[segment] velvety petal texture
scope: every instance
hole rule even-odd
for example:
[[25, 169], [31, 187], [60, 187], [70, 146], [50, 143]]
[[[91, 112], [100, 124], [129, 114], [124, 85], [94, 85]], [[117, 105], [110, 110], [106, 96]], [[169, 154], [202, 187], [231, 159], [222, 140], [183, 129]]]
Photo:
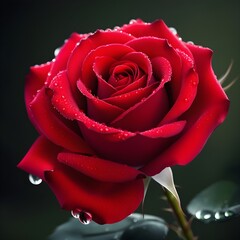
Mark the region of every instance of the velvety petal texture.
[[31, 67], [25, 86], [25, 100], [28, 116], [40, 135], [18, 166], [22, 169], [41, 178], [50, 186], [61, 206], [68, 211], [77, 210], [85, 211], [92, 215], [93, 220], [101, 224], [112, 223], [122, 220], [137, 209], [144, 197], [144, 178], [150, 176], [158, 176], [158, 181], [162, 182], [163, 171], [174, 165], [184, 165], [193, 160], [199, 153], [216, 127], [223, 122], [228, 112], [229, 102], [211, 67], [212, 50], [183, 42], [161, 19], [149, 24], [139, 19], [114, 29], [98, 30], [94, 33], [84, 34], [73, 33], [64, 43], [53, 60], [44, 64]]

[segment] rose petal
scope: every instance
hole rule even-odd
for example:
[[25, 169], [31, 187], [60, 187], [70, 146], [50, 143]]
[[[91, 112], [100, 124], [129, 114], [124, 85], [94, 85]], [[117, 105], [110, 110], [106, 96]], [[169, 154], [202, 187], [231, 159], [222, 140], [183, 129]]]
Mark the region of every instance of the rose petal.
[[55, 194], [59, 202], [64, 209], [69, 210], [81, 209], [88, 212], [92, 215], [94, 221], [100, 224], [112, 223], [120, 221], [136, 210], [140, 203], [143, 197], [144, 188], [142, 179], [140, 179], [123, 183], [108, 183], [94, 180], [94, 179], [87, 177], [72, 169], [66, 167], [53, 171], [46, 172], [45, 175], [46, 180], [52, 190]]
[[216, 127], [223, 122], [227, 114], [229, 106], [229, 100], [220, 85], [215, 76], [211, 66], [211, 62], [212, 52], [208, 49], [195, 46], [188, 46], [192, 52], [195, 59], [197, 71], [199, 75], [199, 83], [197, 95], [192, 107], [181, 117], [187, 119], [187, 124], [185, 134], [180, 137], [175, 143], [168, 148], [158, 157], [153, 161], [150, 162], [140, 170], [149, 175], [154, 175], [162, 171], [166, 167], [178, 164], [180, 165], [184, 165], [190, 162], [197, 156], [204, 146], [207, 140]]
[[144, 37], [136, 39], [135, 39], [127, 43], [127, 45], [128, 45], [137, 51], [139, 51], [145, 53], [151, 60], [152, 62], [152, 59], [161, 57], [161, 58], [165, 59], [169, 62], [172, 67], [172, 74], [171, 81], [174, 88], [170, 89], [171, 90], [172, 102], [173, 100], [174, 102], [178, 95], [180, 90], [180, 86], [179, 79], [181, 79], [182, 65], [181, 59], [179, 55], [174, 48], [173, 48], [169, 45], [168, 41], [164, 39], [160, 39], [152, 37]]
[[112, 64], [116, 61], [114, 58], [106, 56], [102, 57], [96, 57], [93, 66], [93, 70], [96, 75], [98, 81], [97, 88], [97, 94], [98, 98], [102, 99], [110, 96], [117, 91], [116, 90], [116, 89], [105, 80], [109, 77], [109, 70]]
[[123, 112], [123, 109], [119, 108], [119, 107], [112, 105], [102, 100], [97, 98], [90, 93], [86, 88], [84, 84], [83, 84], [81, 80], [80, 79], [77, 83], [78, 88], [83, 95], [87, 97], [87, 114], [88, 116], [96, 121], [101, 122], [106, 124], [110, 122]]
[[[183, 65], [181, 81], [181, 86], [179, 94], [172, 107], [168, 113], [166, 115], [159, 125], [174, 121], [191, 107], [192, 104], [195, 99], [197, 93], [198, 87], [198, 75], [195, 69], [194, 69], [192, 60], [186, 56], [184, 52], [179, 52], [179, 55], [182, 56]], [[174, 85], [171, 87], [173, 88], [176, 86]]]
[[87, 88], [92, 89], [90, 90], [96, 89], [96, 77], [93, 71], [93, 67], [96, 57], [107, 56], [116, 59], [120, 59], [127, 54], [133, 51], [133, 49], [128, 46], [121, 44], [120, 44], [113, 43], [102, 46], [100, 46], [90, 52], [83, 61], [81, 75], [81, 80]]
[[65, 153], [63, 152], [58, 154], [58, 159], [60, 162], [69, 166], [85, 175], [97, 180], [105, 182], [119, 183], [134, 180], [137, 178], [142, 178], [145, 176], [141, 172], [134, 168], [128, 166], [103, 159], [93, 156], [89, 156], [71, 153]]
[[178, 37], [179, 36], [174, 35], [164, 22], [164, 21], [160, 19], [150, 24], [147, 24], [143, 22], [137, 22], [134, 24], [125, 25], [120, 29], [124, 32], [130, 33], [132, 35], [137, 38], [148, 36], [151, 36], [164, 39], [167, 39], [170, 44], [175, 48], [182, 49], [180, 50], [184, 52], [190, 56], [192, 56], [190, 51], [189, 50], [185, 45]]
[[71, 55], [68, 62], [68, 73], [69, 81], [72, 83], [76, 83], [76, 82], [79, 78], [81, 75], [83, 61], [90, 52], [100, 46], [114, 43], [123, 44], [133, 39], [133, 37], [125, 33], [113, 31], [98, 31], [93, 34], [88, 36], [87, 38], [82, 40], [79, 44], [74, 50]]
[[[48, 79], [46, 81], [46, 86], [48, 86], [51, 82], [54, 77], [61, 71], [66, 70], [67, 66], [67, 63], [69, 59], [70, 54], [80, 41], [86, 35], [81, 34], [73, 33], [67, 40], [60, 49], [60, 50], [54, 61], [54, 63], [49, 73]], [[74, 83], [70, 82], [70, 85], [72, 89], [74, 95], [76, 96], [76, 86]]]
[[[158, 79], [160, 83], [158, 87], [154, 90], [152, 94], [144, 100], [126, 111], [111, 123], [112, 126], [131, 131], [144, 131], [152, 128], [159, 124], [161, 120], [165, 115], [169, 109], [169, 101], [164, 85], [171, 80], [172, 70], [171, 72], [171, 67], [169, 63], [166, 59], [161, 57], [153, 58], [153, 67], [158, 69], [155, 73], [162, 79]], [[143, 117], [143, 114], [145, 115], [148, 117]]]
[[26, 80], [24, 92], [25, 102], [28, 115], [32, 123], [33, 121], [31, 113], [30, 108], [30, 103], [32, 102], [36, 95], [44, 85], [45, 80], [46, 81], [48, 73], [49, 72], [52, 65], [52, 62], [48, 62], [46, 63], [41, 65], [37, 65], [30, 68], [30, 73], [27, 75]]
[[186, 124], [186, 121], [178, 121], [176, 122], [167, 124], [160, 127], [154, 128], [140, 133], [141, 135], [152, 138], [168, 138], [176, 135], [180, 133], [184, 128]]
[[65, 119], [53, 108], [51, 101], [47, 95], [45, 89], [41, 89], [41, 90], [36, 97], [32, 102], [30, 106], [31, 113], [33, 117], [33, 120], [39, 131], [51, 141], [57, 145], [61, 146], [71, 151], [76, 152], [93, 152], [86, 144], [82, 139], [76, 132], [76, 129], [72, 130], [73, 122]]
[[131, 61], [136, 64], [141, 69], [142, 69], [147, 76], [147, 82], [149, 83], [151, 79], [152, 75], [152, 68], [150, 60], [147, 55], [146, 55], [141, 52], [132, 52], [127, 54], [120, 60], [124, 60]]
[[57, 155], [60, 151], [62, 148], [54, 144], [41, 135], [34, 143], [20, 163], [18, 165], [19, 168], [42, 179], [45, 179], [44, 174], [45, 171], [49, 171], [54, 170], [56, 165], [58, 164], [57, 161]]
[[137, 104], [142, 100], [150, 95], [155, 88], [155, 85], [151, 85], [151, 86], [145, 88], [141, 88], [124, 94], [116, 96], [103, 99], [104, 101], [125, 110]]
[[[142, 166], [152, 159], [153, 159], [170, 144], [174, 140], [171, 137], [167, 138], [153, 138], [147, 137], [142, 135], [138, 132], [119, 131], [115, 133], [111, 130], [111, 134], [105, 134], [98, 132], [94, 129], [92, 130], [87, 128], [85, 124], [79, 124], [82, 133], [87, 142], [94, 150], [99, 157], [123, 164], [126, 164], [130, 166], [138, 167]], [[116, 128], [112, 128], [116, 130]], [[141, 149], [141, 151], [138, 150]]]
[[120, 90], [118, 90], [114, 93], [113, 93], [111, 97], [116, 97], [114, 96], [122, 95], [135, 90], [138, 89], [143, 88], [141, 87], [146, 86], [146, 77], [145, 75], [143, 76], [137, 80], [131, 83]]

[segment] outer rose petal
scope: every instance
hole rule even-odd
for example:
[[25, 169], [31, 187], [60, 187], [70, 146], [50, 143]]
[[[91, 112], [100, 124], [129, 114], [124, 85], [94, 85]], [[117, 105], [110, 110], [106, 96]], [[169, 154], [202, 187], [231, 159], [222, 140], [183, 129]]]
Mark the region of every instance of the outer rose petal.
[[24, 92], [25, 102], [28, 115], [32, 123], [34, 124], [33, 118], [30, 109], [30, 104], [42, 87], [47, 78], [48, 72], [49, 72], [52, 65], [52, 61], [41, 65], [37, 65], [30, 68], [30, 73], [27, 75], [26, 80]]
[[134, 180], [137, 178], [142, 178], [145, 176], [141, 172], [134, 168], [125, 165], [102, 159], [96, 156], [89, 156], [71, 153], [61, 152], [63, 153], [59, 153], [58, 158], [59, 161], [69, 166], [85, 175], [97, 180], [105, 182], [119, 183]]
[[45, 91], [44, 87], [38, 94], [37, 96], [31, 104], [30, 108], [35, 124], [43, 135], [47, 137], [51, 141], [57, 145], [62, 146], [62, 147], [74, 152], [90, 153], [92, 152], [90, 149], [82, 139], [75, 131], [71, 129], [72, 122], [68, 122], [68, 124], [66, 124], [67, 119], [63, 119], [61, 115], [60, 116], [53, 107], [51, 102]]
[[158, 157], [140, 169], [148, 175], [155, 175], [167, 167], [178, 164], [180, 165], [184, 165], [190, 162], [197, 156], [204, 146], [207, 140], [216, 127], [223, 122], [227, 114], [229, 106], [229, 101], [225, 93], [216, 78], [212, 69], [211, 64], [212, 51], [206, 48], [202, 48], [195, 46], [189, 46], [189, 48], [192, 52], [196, 63], [196, 69], [199, 75], [199, 84], [196, 98], [191, 108], [181, 117], [187, 120], [186, 132], [172, 145], [168, 148]]
[[57, 156], [60, 151], [62, 148], [54, 144], [41, 135], [34, 143], [28, 152], [22, 160], [17, 166], [27, 172], [37, 176], [40, 178], [45, 180], [44, 173], [46, 171], [50, 171], [54, 170], [57, 164], [60, 164], [57, 161]]
[[141, 179], [136, 180], [123, 183], [110, 183], [98, 181], [85, 176], [74, 170], [65, 166], [54, 171], [50, 171], [45, 173], [46, 180], [52, 190], [55, 194], [62, 207], [67, 210], [74, 210], [79, 208], [92, 214], [93, 220], [96, 222], [101, 224], [118, 222], [126, 217], [137, 209], [143, 198], [144, 188], [143, 180]]
[[172, 33], [170, 29], [166, 25], [163, 20], [157, 20], [151, 24], [147, 24], [143, 22], [137, 21], [133, 24], [124, 25], [121, 29], [123, 31], [129, 33], [138, 38], [148, 36], [153, 36], [158, 38], [167, 39], [170, 44], [175, 48], [181, 49], [184, 52], [190, 56], [192, 56], [191, 53], [181, 40], [179, 40], [177, 36]]

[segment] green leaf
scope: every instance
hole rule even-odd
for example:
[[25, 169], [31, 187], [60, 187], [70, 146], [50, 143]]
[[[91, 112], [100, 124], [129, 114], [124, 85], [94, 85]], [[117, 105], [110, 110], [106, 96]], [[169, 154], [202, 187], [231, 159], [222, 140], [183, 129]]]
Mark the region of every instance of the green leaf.
[[240, 215], [240, 187], [236, 183], [229, 181], [221, 181], [216, 183], [205, 189], [201, 192], [191, 201], [187, 207], [188, 212], [195, 217], [200, 220], [207, 223], [214, 221], [220, 221], [227, 220], [233, 217]]
[[168, 232], [168, 228], [164, 220], [155, 216], [147, 215], [143, 218], [141, 214], [134, 213], [130, 216], [122, 221], [114, 224], [99, 225], [99, 224], [92, 222], [90, 224], [86, 225], [81, 224], [77, 219], [72, 218], [67, 222], [57, 227], [53, 233], [48, 239], [49, 240], [87, 240], [124, 240], [129, 239], [133, 240], [136, 239], [141, 240], [145, 239], [152, 240], [159, 239], [157, 240], [165, 239]]

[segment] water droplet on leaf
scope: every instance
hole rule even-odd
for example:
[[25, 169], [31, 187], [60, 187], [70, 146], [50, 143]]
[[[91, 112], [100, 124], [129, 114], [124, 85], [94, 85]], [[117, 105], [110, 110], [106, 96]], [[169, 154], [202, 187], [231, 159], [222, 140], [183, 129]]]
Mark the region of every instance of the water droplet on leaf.
[[239, 187], [236, 183], [229, 181], [222, 181], [217, 183], [216, 183], [205, 189], [201, 192], [191, 201], [187, 207], [188, 212], [193, 215], [198, 219], [204, 222], [208, 223], [214, 221], [220, 221], [227, 220], [233, 217], [240, 216], [240, 191]]
[[29, 180], [33, 185], [37, 185], [41, 184], [42, 180], [42, 179], [38, 177], [31, 174], [29, 174]]
[[207, 221], [211, 221], [209, 220], [213, 217], [213, 213], [211, 211], [207, 210], [202, 210], [204, 211], [198, 210], [200, 211], [197, 211], [195, 215], [197, 219]]

